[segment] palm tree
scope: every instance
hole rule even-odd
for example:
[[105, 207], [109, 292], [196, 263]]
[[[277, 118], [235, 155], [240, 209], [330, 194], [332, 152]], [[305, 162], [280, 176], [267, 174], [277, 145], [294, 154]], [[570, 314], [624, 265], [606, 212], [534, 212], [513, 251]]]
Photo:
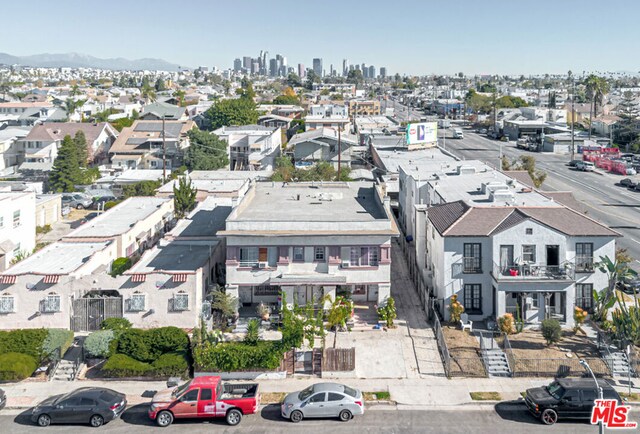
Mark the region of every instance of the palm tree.
[[586, 87], [587, 96], [591, 101], [590, 105], [589, 128], [589, 139], [591, 139], [592, 129], [592, 120], [594, 111], [597, 117], [597, 107], [603, 103], [604, 95], [608, 93], [610, 89], [609, 84], [605, 78], [591, 74], [586, 78], [584, 83]]

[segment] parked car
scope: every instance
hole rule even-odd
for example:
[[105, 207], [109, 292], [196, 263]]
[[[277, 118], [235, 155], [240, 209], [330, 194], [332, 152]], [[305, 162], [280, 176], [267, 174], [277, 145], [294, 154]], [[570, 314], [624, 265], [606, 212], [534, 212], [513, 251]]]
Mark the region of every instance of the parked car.
[[634, 186], [628, 186], [629, 190], [635, 192], [640, 193], [640, 183], [639, 183]]
[[[556, 380], [547, 386], [528, 389], [525, 396], [525, 402], [530, 412], [537, 418], [547, 425], [552, 425], [560, 419], [590, 419], [595, 399], [599, 398], [595, 382], [592, 378], [565, 378]], [[621, 403], [622, 399], [611, 385], [602, 379], [598, 379], [598, 384], [603, 390], [603, 399], [614, 399]]]
[[49, 397], [37, 405], [32, 411], [31, 421], [44, 428], [52, 424], [81, 423], [88, 424], [93, 427], [98, 427], [120, 416], [126, 408], [127, 403], [125, 394], [106, 388], [84, 387], [66, 394]]
[[191, 418], [198, 419], [225, 418], [228, 425], [236, 426], [240, 423], [243, 416], [256, 413], [259, 405], [258, 383], [235, 384], [223, 383], [219, 376], [201, 376], [194, 379], [177, 387], [158, 392], [154, 396], [148, 414], [149, 418], [156, 421], [157, 425], [163, 427], [169, 426], [175, 418]]
[[61, 214], [62, 216], [66, 216], [70, 213], [71, 209], [69, 205], [62, 205], [61, 210]]
[[84, 224], [93, 219], [97, 217], [100, 214], [97, 212], [90, 212], [92, 213], [88, 213], [85, 217], [80, 220], [80, 224]]
[[579, 163], [583, 160], [572, 160], [568, 163], [568, 166], [572, 167], [576, 167], [578, 163]]
[[362, 394], [359, 390], [345, 385], [334, 383], [319, 383], [308, 387], [301, 391], [288, 394], [281, 405], [281, 416], [295, 423], [301, 422], [304, 418], [337, 418], [341, 421], [346, 422], [352, 419], [354, 415], [362, 415], [364, 411], [364, 402]]
[[634, 167], [631, 166], [627, 166], [626, 169], [626, 175], [628, 175], [632, 176], [637, 174], [637, 173]]
[[0, 390], [0, 410], [4, 408], [6, 405], [6, 396], [5, 392], [1, 389]]
[[629, 294], [640, 293], [640, 277], [636, 276], [629, 278], [624, 278], [616, 283], [617, 288], [624, 292]]
[[593, 171], [595, 170], [595, 166], [593, 162], [585, 161], [580, 161], [580, 162], [575, 165], [577, 166], [575, 166], [577, 170], [586, 171]]
[[625, 178], [621, 180], [620, 180], [618, 184], [619, 185], [623, 187], [630, 188], [632, 188], [636, 186], [636, 182], [629, 178]]
[[93, 198], [92, 209], [103, 209], [106, 202], [110, 202], [117, 201], [116, 197], [112, 195], [106, 195], [102, 196]]
[[62, 199], [62, 206], [67, 205], [72, 208], [81, 209], [89, 208], [92, 205], [93, 201], [90, 197], [80, 193], [71, 193], [67, 194], [63, 194]]

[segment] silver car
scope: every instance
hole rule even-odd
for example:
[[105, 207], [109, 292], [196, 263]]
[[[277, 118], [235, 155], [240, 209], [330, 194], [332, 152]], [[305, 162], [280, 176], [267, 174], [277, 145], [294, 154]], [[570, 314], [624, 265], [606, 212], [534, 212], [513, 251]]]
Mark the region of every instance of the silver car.
[[302, 421], [305, 418], [329, 418], [334, 417], [344, 422], [351, 420], [354, 415], [362, 415], [364, 411], [364, 402], [362, 393], [358, 390], [347, 386], [335, 383], [317, 383], [299, 392], [295, 392], [287, 395], [281, 405], [281, 414], [283, 418], [288, 419], [295, 423]]

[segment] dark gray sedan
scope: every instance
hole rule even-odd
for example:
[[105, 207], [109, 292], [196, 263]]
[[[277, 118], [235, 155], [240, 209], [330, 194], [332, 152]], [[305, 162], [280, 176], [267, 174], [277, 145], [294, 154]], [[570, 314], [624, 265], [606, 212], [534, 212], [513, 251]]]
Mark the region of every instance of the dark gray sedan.
[[281, 413], [282, 417], [290, 420], [295, 423], [302, 421], [305, 418], [337, 418], [341, 421], [346, 422], [352, 419], [354, 415], [362, 415], [364, 411], [364, 402], [362, 393], [358, 390], [341, 384], [333, 383], [317, 383], [299, 392], [288, 394], [281, 405]]
[[124, 394], [105, 388], [92, 388], [86, 387], [78, 389], [67, 394], [52, 396], [38, 404], [32, 411], [31, 421], [43, 427], [58, 423], [69, 424], [88, 424], [93, 427], [98, 427], [120, 416], [125, 409], [127, 404], [126, 398]]

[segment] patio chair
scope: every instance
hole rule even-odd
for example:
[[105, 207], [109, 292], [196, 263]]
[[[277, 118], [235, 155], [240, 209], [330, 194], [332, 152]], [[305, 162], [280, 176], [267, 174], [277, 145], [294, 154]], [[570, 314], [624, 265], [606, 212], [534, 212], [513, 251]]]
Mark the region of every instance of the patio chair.
[[466, 328], [467, 329], [471, 332], [472, 332], [472, 327], [473, 321], [470, 321], [467, 314], [463, 313], [460, 317], [460, 322], [463, 332]]

